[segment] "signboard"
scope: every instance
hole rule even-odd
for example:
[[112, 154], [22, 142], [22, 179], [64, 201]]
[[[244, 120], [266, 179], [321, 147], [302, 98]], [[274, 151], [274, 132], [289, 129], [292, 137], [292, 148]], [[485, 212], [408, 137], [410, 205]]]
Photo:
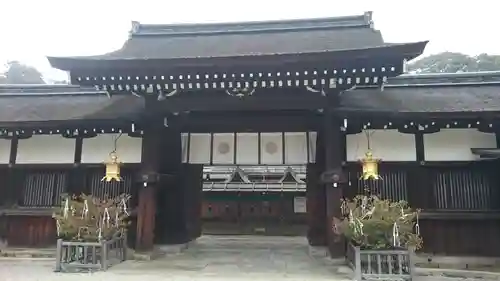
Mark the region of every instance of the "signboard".
[[294, 197], [294, 212], [297, 213], [306, 213], [307, 211], [307, 201], [306, 197]]

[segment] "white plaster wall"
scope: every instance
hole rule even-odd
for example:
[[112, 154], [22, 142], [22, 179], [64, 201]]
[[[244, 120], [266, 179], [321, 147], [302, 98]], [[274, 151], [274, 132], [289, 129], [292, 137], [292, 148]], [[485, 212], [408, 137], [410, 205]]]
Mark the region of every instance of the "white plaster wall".
[[182, 157], [182, 161], [183, 163], [187, 163], [188, 159], [188, 147], [189, 137], [189, 133], [181, 133], [181, 141]]
[[[87, 138], [83, 140], [82, 154], [81, 163], [102, 163], [109, 160], [109, 154], [114, 148], [114, 141], [120, 134], [100, 134], [92, 138]], [[118, 140], [116, 148], [119, 159], [122, 163], [140, 163], [142, 154], [142, 138], [134, 138], [122, 133]]]
[[27, 139], [20, 139], [18, 142], [17, 154], [16, 159], [16, 163], [21, 164], [45, 164], [74, 163], [76, 141], [75, 139], [65, 138], [60, 135], [35, 135]]
[[189, 146], [190, 144], [189, 151], [189, 163], [202, 164], [210, 164], [210, 141], [211, 137], [210, 134], [198, 133], [192, 133], [190, 135]]
[[0, 164], [7, 164], [9, 163], [11, 147], [11, 140], [4, 139], [0, 139]]
[[[183, 162], [187, 162], [201, 164], [210, 164], [210, 157], [212, 157], [213, 164], [228, 165], [236, 164], [239, 165], [258, 165], [259, 155], [260, 154], [261, 164], [282, 164], [283, 158], [283, 134], [279, 132], [274, 133], [260, 133], [261, 145], [259, 152], [259, 133], [236, 133], [236, 148], [234, 144], [235, 133], [214, 133], [212, 147], [210, 145], [211, 134], [207, 133], [202, 133], [182, 134], [182, 144]], [[308, 160], [308, 146], [309, 148], [309, 161], [313, 163], [316, 149], [316, 132], [287, 132], [284, 134], [285, 140], [285, 164], [305, 164]], [[309, 146], [306, 144], [309, 138]], [[233, 161], [236, 155], [236, 163]]]
[[261, 145], [260, 150], [261, 160], [261, 164], [283, 164], [283, 152], [282, 133], [261, 133]]
[[496, 148], [496, 139], [494, 134], [488, 133], [482, 133], [475, 129], [442, 129], [441, 131], [433, 134], [424, 134], [424, 141], [425, 161], [470, 161], [477, 160], [480, 158], [472, 154], [470, 148]]
[[[401, 133], [396, 130], [369, 130], [370, 138], [370, 145], [375, 158], [379, 158], [385, 161], [416, 161], [416, 155], [415, 138], [413, 134], [405, 134]], [[367, 136], [365, 131], [360, 133], [346, 136], [347, 161], [357, 161], [363, 157], [368, 147]]]
[[213, 152], [212, 158], [213, 164], [227, 164], [229, 165], [234, 164], [235, 151], [234, 142], [234, 133], [218, 133], [213, 135], [213, 144], [212, 142], [213, 147], [212, 154]]
[[237, 164], [246, 165], [254, 165], [258, 163], [258, 133], [237, 133], [237, 143], [236, 154], [237, 152], [236, 158]]
[[315, 163], [316, 161], [316, 146], [317, 136], [317, 132], [308, 132], [309, 136], [309, 162], [311, 163]]
[[304, 164], [308, 162], [307, 133], [305, 132], [286, 132], [285, 135], [285, 163], [290, 164]]

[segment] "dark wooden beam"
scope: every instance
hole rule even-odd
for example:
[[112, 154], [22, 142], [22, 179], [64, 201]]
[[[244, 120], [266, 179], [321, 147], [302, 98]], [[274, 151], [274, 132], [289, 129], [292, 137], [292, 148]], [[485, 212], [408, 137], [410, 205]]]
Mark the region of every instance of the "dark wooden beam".
[[279, 132], [283, 131], [290, 132], [294, 132], [317, 131], [321, 125], [321, 116], [315, 111], [272, 112], [267, 111], [256, 111], [254, 112], [235, 112], [223, 114], [200, 113], [180, 114], [168, 119], [174, 122], [178, 122], [181, 131], [185, 132], [202, 133], [206, 133], [211, 132], [215, 133], [226, 132]]
[[325, 97], [318, 93], [309, 92], [304, 88], [300, 94], [296, 94], [297, 90], [286, 91], [281, 89], [272, 92], [266, 91], [259, 96], [259, 89], [257, 89], [255, 94], [251, 96], [241, 98], [227, 95], [222, 89], [218, 94], [212, 95], [204, 92], [193, 94], [180, 92], [177, 96], [169, 98], [163, 101], [159, 101], [155, 106], [157, 111], [161, 112], [206, 111], [249, 111], [256, 110], [260, 111], [271, 110], [313, 110], [321, 108], [325, 103]]

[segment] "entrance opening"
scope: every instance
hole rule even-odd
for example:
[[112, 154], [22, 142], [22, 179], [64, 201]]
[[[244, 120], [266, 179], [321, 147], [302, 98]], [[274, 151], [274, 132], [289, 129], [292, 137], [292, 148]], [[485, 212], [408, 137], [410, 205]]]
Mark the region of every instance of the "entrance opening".
[[203, 167], [203, 190], [201, 214], [202, 224], [202, 233], [212, 235], [259, 235], [282, 236], [305, 236], [307, 232], [306, 193], [306, 165], [245, 165], [217, 166], [213, 165]]

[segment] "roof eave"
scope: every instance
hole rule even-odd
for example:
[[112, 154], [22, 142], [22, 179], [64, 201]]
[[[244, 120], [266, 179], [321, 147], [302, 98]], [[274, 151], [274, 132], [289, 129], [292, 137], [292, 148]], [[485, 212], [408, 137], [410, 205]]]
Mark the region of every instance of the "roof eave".
[[320, 52], [296, 53], [272, 54], [261, 54], [224, 57], [202, 57], [180, 58], [110, 58], [106, 56], [78, 57], [47, 57], [52, 67], [65, 71], [80, 70], [110, 69], [125, 68], [149, 66], [155, 68], [163, 68], [167, 65], [173, 67], [223, 66], [227, 64], [229, 66], [234, 66], [236, 59], [243, 65], [269, 64], [276, 63], [297, 63], [297, 56], [300, 56], [299, 62], [324, 62], [325, 59], [347, 61], [351, 60], [385, 58], [393, 58], [411, 60], [421, 55], [429, 41], [421, 41], [421, 42], [394, 44], [370, 47], [360, 49], [328, 50]]
[[411, 118], [422, 119], [420, 118], [429, 119], [444, 119], [463, 118], [467, 119], [471, 118], [497, 119], [500, 118], [500, 110], [490, 111], [479, 110], [475, 111], [412, 111], [398, 111], [378, 110], [374, 110], [359, 108], [340, 107], [334, 112], [339, 116], [346, 118], [353, 117], [364, 117], [375, 118], [379, 117], [392, 118]]

